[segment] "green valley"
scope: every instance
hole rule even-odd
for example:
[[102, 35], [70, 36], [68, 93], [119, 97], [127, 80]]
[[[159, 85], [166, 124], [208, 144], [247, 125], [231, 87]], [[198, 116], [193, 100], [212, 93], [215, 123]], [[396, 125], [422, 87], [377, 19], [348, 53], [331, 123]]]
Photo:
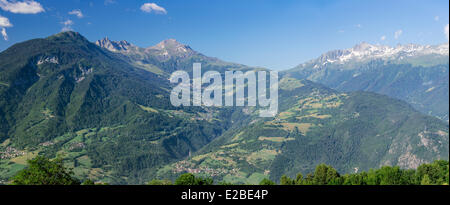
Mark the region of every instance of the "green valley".
[[[0, 183], [9, 183], [12, 177], [27, 165], [27, 160], [42, 156], [52, 159], [61, 158], [64, 166], [72, 169], [77, 179], [113, 184], [144, 184], [152, 180], [176, 180], [181, 174], [191, 173], [197, 176], [237, 184], [259, 184], [264, 178], [278, 182], [284, 174], [294, 179], [297, 173], [312, 173], [317, 165], [324, 163], [332, 166], [341, 174], [359, 173], [384, 166], [398, 166], [404, 169], [415, 169], [426, 163], [441, 159], [448, 160], [449, 144], [449, 124], [437, 118], [420, 113], [407, 103], [384, 95], [354, 90], [335, 90], [308, 80], [296, 71], [281, 73], [279, 81], [279, 114], [272, 118], [259, 118], [258, 107], [173, 107], [170, 102], [170, 92], [174, 85], [169, 83], [168, 78], [173, 71], [182, 70], [192, 73], [192, 63], [202, 63], [203, 72], [215, 70], [221, 72], [233, 70], [245, 71], [266, 69], [225, 62], [215, 58], [208, 57], [174, 40], [166, 40], [153, 47], [141, 48], [124, 41], [117, 42], [105, 39], [92, 43], [78, 33], [69, 31], [57, 34], [47, 38], [35, 39], [13, 45], [0, 54]], [[430, 93], [446, 91], [438, 87], [432, 89], [427, 87]]]

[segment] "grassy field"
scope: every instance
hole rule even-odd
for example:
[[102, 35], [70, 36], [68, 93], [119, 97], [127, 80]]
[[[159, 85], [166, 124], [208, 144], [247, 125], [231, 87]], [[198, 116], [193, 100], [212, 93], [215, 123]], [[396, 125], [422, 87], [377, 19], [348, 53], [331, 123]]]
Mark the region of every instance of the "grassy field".
[[27, 152], [23, 155], [12, 159], [10, 159], [10, 161], [16, 163], [16, 164], [25, 165], [27, 164], [27, 160], [33, 159], [34, 158], [38, 155], [39, 151], [35, 151], [33, 152]]
[[283, 142], [295, 140], [294, 138], [277, 137], [266, 137], [262, 136], [258, 138], [258, 140], [263, 141], [265, 140], [275, 142]]
[[139, 105], [140, 108], [145, 111], [149, 112], [158, 113], [158, 111], [157, 110], [150, 107], [146, 107], [141, 105]]
[[0, 85], [3, 86], [9, 87], [10, 85], [8, 83], [2, 82], [0, 80]]

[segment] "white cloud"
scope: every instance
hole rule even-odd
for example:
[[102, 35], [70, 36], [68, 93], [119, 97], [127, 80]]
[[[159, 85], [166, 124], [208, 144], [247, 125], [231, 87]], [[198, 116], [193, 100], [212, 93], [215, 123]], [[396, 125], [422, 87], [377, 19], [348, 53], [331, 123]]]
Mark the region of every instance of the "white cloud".
[[397, 39], [403, 34], [403, 31], [401, 30], [399, 30], [394, 33], [394, 38]]
[[440, 17], [439, 16], [435, 16], [434, 19], [435, 21], [439, 21]]
[[0, 17], [0, 27], [4, 27], [3, 28], [7, 27], [11, 27], [13, 26], [10, 22], [8, 18], [1, 16]]
[[3, 38], [6, 42], [8, 40], [8, 36], [6, 30], [7, 27], [11, 27], [13, 26], [10, 22], [8, 18], [1, 16], [0, 17], [0, 23], [1, 33], [3, 37]]
[[449, 41], [449, 24], [447, 24], [444, 29], [444, 31], [448, 41]]
[[62, 25], [69, 26], [74, 24], [72, 20], [67, 20], [61, 23], [64, 24]]
[[76, 9], [71, 11], [67, 14], [72, 15], [74, 15], [78, 17], [79, 18], [83, 18], [84, 16], [81, 10], [80, 9]]
[[8, 40], [8, 36], [6, 32], [6, 29], [4, 28], [2, 28], [1, 33], [5, 41], [7, 41]]
[[143, 12], [151, 13], [153, 12], [157, 14], [167, 14], [167, 12], [165, 8], [161, 7], [154, 3], [147, 3], [143, 4], [140, 8]]
[[357, 25], [354, 26], [360, 29], [362, 28], [362, 25], [361, 24], [357, 24]]
[[60, 23], [63, 25], [62, 31], [64, 31], [62, 32], [74, 30], [72, 29], [72, 25], [74, 25], [74, 22], [71, 20], [67, 20], [63, 22]]
[[386, 40], [386, 36], [384, 34], [380, 39], [381, 41], [385, 41]]
[[40, 13], [45, 11], [41, 4], [40, 3], [33, 0], [15, 1], [4, 0], [0, 0], [0, 6], [3, 10], [8, 11], [13, 13], [26, 14], [35, 14]]

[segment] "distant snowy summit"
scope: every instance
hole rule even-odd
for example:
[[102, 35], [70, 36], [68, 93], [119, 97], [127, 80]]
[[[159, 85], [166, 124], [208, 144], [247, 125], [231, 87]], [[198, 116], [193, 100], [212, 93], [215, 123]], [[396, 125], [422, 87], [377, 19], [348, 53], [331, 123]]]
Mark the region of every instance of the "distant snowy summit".
[[449, 54], [449, 44], [447, 43], [439, 45], [419, 45], [415, 44], [399, 45], [392, 47], [384, 45], [374, 45], [364, 42], [351, 48], [347, 49], [330, 51], [322, 55], [318, 58], [301, 65], [299, 67], [319, 68], [330, 65], [340, 65], [352, 63], [361, 63], [379, 59], [386, 61], [404, 61], [408, 59], [417, 59], [425, 57], [429, 59], [430, 56], [448, 58]]

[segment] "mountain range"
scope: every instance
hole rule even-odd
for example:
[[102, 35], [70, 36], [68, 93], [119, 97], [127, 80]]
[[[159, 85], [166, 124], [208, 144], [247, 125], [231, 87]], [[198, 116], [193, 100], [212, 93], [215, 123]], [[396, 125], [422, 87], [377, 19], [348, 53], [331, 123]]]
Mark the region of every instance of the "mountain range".
[[449, 43], [433, 46], [427, 46], [411, 44], [394, 47], [376, 45], [372, 45], [367, 43], [362, 43], [352, 48], [333, 51], [324, 54], [318, 58], [302, 64], [285, 72], [287, 76], [293, 76], [297, 78], [303, 78], [329, 86], [340, 91], [356, 91], [360, 90], [374, 92], [387, 95], [391, 97], [403, 100], [409, 103], [416, 109], [426, 114], [432, 115], [448, 122], [449, 116]]
[[[440, 58], [445, 62], [445, 58], [444, 57], [449, 55], [449, 44], [447, 43], [435, 46], [411, 44], [403, 45], [400, 44], [395, 47], [392, 47], [384, 45], [374, 45], [364, 42], [363, 42], [349, 49], [337, 50], [328, 52], [322, 55], [318, 58], [301, 65], [302, 66], [310, 66], [307, 64], [313, 64], [313, 68], [322, 68], [329, 64], [340, 65], [344, 65], [345, 69], [353, 69], [357, 66], [349, 67], [347, 66], [351, 63], [362, 63], [378, 59], [400, 63], [404, 63], [409, 62], [418, 65], [431, 65], [440, 63], [440, 61], [436, 61], [433, 57]], [[414, 60], [419, 60], [422, 59], [422, 61], [417, 62]]]
[[[317, 164], [326, 163], [335, 167], [342, 173], [356, 172], [386, 165], [397, 165], [403, 168], [415, 168], [420, 164], [439, 159], [448, 159], [448, 91], [448, 46], [445, 54], [445, 46], [407, 46], [392, 48], [362, 44], [352, 49], [328, 53], [320, 58], [280, 73], [279, 115], [272, 118], [260, 118], [255, 107], [172, 107], [168, 97], [173, 86], [167, 79], [172, 72], [179, 70], [192, 71], [192, 63], [202, 63], [202, 71], [215, 70], [221, 72], [232, 70], [246, 71], [263, 69], [223, 61], [202, 54], [172, 39], [148, 48], [141, 48], [125, 41], [112, 41], [106, 38], [93, 43], [76, 32], [64, 32], [42, 39], [34, 39], [14, 45], [0, 54], [0, 180], [5, 183], [12, 175], [25, 166], [25, 160], [38, 155], [63, 158], [67, 166], [72, 167], [77, 177], [116, 184], [141, 184], [156, 178], [174, 178], [182, 173], [189, 172], [235, 183], [257, 184], [263, 178], [279, 179], [282, 174], [293, 176], [299, 172], [307, 173], [313, 170]], [[439, 108], [447, 102], [447, 115]]]

